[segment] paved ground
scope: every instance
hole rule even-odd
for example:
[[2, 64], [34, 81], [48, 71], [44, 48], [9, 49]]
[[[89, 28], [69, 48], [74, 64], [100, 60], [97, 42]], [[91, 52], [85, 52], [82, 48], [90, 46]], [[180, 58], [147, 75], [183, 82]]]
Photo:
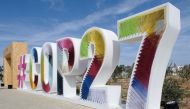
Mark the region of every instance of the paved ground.
[[6, 89], [0, 88], [0, 109], [92, 109], [81, 105], [70, 103], [72, 102], [64, 101], [60, 100], [43, 96], [41, 96], [25, 92], [18, 91], [14, 89]]

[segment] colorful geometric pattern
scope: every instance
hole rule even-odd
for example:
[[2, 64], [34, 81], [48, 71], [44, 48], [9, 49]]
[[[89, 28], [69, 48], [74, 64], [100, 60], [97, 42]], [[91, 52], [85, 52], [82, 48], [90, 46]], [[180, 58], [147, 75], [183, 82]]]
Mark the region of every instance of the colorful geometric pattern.
[[17, 77], [18, 81], [18, 88], [23, 88], [23, 84], [25, 80], [26, 74], [25, 75], [26, 66], [25, 59], [25, 55], [21, 55], [23, 56], [20, 56], [20, 62], [18, 66], [18, 68], [19, 72]]
[[160, 40], [161, 39], [166, 26], [164, 13], [165, 9], [160, 9], [155, 12], [133, 17], [119, 22], [119, 40], [123, 40], [131, 35], [137, 34], [141, 34], [145, 33], [146, 35], [144, 38], [143, 42], [141, 43], [140, 50], [138, 56], [138, 58], [135, 64], [135, 69], [131, 79], [131, 81], [128, 94], [129, 93], [127, 101], [127, 106], [128, 108], [139, 109], [144, 109], [146, 108], [147, 98], [148, 88], [151, 71], [151, 69], [156, 51]]
[[[57, 89], [57, 83], [63, 82], [62, 86], [64, 94], [70, 98], [76, 98], [76, 76], [81, 75], [85, 73], [82, 81], [80, 93], [80, 97], [84, 100], [90, 101], [102, 104], [104, 104], [109, 107], [118, 107], [119, 105], [121, 88], [120, 86], [110, 86], [105, 84], [111, 76], [119, 60], [119, 42], [134, 42], [139, 41], [140, 36], [142, 39], [134, 67], [128, 91], [126, 106], [127, 109], [160, 109], [160, 104], [162, 88], [165, 75], [165, 71], [174, 45], [180, 30], [180, 11], [169, 3], [168, 3], [152, 9], [124, 19], [118, 22], [118, 31], [119, 41], [117, 35], [111, 31], [104, 29], [95, 27], [91, 28], [83, 35], [82, 40], [80, 40], [73, 38], [64, 38], [57, 41], [57, 47], [55, 43], [46, 42], [43, 46], [41, 54], [41, 58], [39, 58], [39, 51], [33, 49], [29, 64], [29, 60], [28, 55], [21, 56], [19, 66], [18, 64], [19, 73], [18, 77], [19, 87], [22, 89], [27, 81], [28, 67], [30, 64], [30, 81], [32, 89], [36, 88], [38, 83], [39, 73], [34, 71], [34, 65], [40, 61], [41, 71], [41, 79], [42, 87], [45, 92], [51, 92]], [[58, 80], [57, 80], [57, 73], [59, 73]]]
[[71, 38], [63, 38], [65, 39], [61, 39], [57, 41], [57, 55], [59, 60], [58, 60], [57, 64], [59, 65], [57, 67], [58, 71], [57, 69], [58, 75], [57, 79], [58, 93], [59, 95], [63, 94], [63, 79], [62, 75], [63, 77], [65, 73], [66, 74], [70, 72], [71, 72], [71, 71], [73, 68], [75, 56], [73, 41], [72, 42]]
[[80, 54], [81, 58], [89, 58], [89, 46], [94, 46], [94, 52], [91, 63], [88, 70], [86, 72], [84, 76], [83, 81], [81, 87], [81, 98], [83, 99], [87, 99], [89, 92], [90, 87], [94, 79], [98, 73], [100, 68], [102, 65], [102, 64], [104, 57], [105, 45], [103, 37], [101, 33], [97, 30], [91, 30], [86, 33], [82, 39], [81, 43]]
[[[64, 38], [63, 40], [59, 40], [57, 43], [58, 54], [58, 58], [61, 60], [58, 60], [58, 70], [62, 70], [58, 72], [67, 73], [62, 71], [67, 67], [68, 67], [69, 72], [72, 70], [74, 63], [75, 56], [74, 47], [72, 40], [69, 38]], [[64, 64], [60, 61], [64, 61], [63, 60], [67, 61], [65, 64], [69, 66], [62, 65]], [[66, 56], [64, 56], [65, 58], [63, 59], [62, 59], [63, 57], [64, 54]], [[59, 68], [63, 66], [66, 66], [62, 68]], [[62, 66], [59, 66], [60, 65]]]
[[36, 89], [39, 81], [40, 72], [41, 71], [37, 70], [38, 65], [37, 67], [37, 64], [40, 63], [40, 58], [39, 60], [41, 53], [41, 48], [35, 47], [36, 48], [32, 48], [30, 62], [30, 68], [29, 66], [30, 70], [30, 76], [29, 74], [30, 79], [30, 83], [31, 87], [32, 90]]
[[[49, 92], [50, 91], [50, 83], [48, 82], [48, 83], [45, 83], [45, 71], [44, 70], [45, 69], [44, 63], [45, 63], [44, 60], [45, 57], [43, 56], [47, 54], [44, 53], [44, 55], [41, 55], [41, 83], [42, 83], [42, 87], [45, 92]], [[47, 56], [49, 59], [52, 59], [50, 58], [51, 56], [50, 55], [47, 55]], [[51, 66], [52, 64], [49, 64], [49, 69], [51, 69]], [[51, 78], [51, 76], [48, 77]], [[43, 51], [43, 50], [42, 50]], [[43, 52], [42, 53], [43, 53]], [[49, 61], [50, 62], [50, 61]]]
[[77, 77], [75, 76], [79, 76], [83, 74], [85, 70], [84, 62], [80, 60], [80, 54], [79, 56], [80, 50], [80, 45], [81, 39], [68, 37], [64, 37], [64, 38], [59, 39], [55, 42], [57, 42], [57, 55], [58, 59], [57, 62], [58, 82], [58, 92], [59, 94], [63, 94], [64, 97], [76, 97], [76, 87]]
[[144, 33], [148, 34], [145, 36], [150, 37], [152, 37], [148, 35], [153, 34], [162, 34], [164, 29], [165, 29], [165, 24], [166, 26], [164, 11], [166, 10], [162, 9], [161, 10], [157, 10], [156, 12], [151, 13], [147, 13], [144, 15], [136, 16], [131, 18], [125, 19], [119, 22], [118, 27], [119, 25], [119, 31], [118, 29], [119, 33], [118, 32], [119, 36], [120, 41], [121, 40], [126, 38], [130, 36], [131, 35], [138, 35], [140, 33]]
[[43, 90], [48, 93], [49, 92], [53, 92], [51, 91], [57, 90], [57, 86], [54, 85], [57, 85], [57, 62], [56, 64], [57, 60], [57, 51], [56, 44], [54, 43], [50, 43], [48, 42], [44, 44], [42, 48], [41, 57], [41, 82]]

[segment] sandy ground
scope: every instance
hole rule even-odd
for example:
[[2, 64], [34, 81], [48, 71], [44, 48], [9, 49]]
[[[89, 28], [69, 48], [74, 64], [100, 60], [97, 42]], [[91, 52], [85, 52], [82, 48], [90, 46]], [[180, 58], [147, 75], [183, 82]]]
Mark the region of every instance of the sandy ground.
[[0, 109], [92, 109], [81, 105], [70, 103], [72, 102], [64, 101], [47, 97], [43, 96], [41, 96], [25, 92], [18, 91], [14, 89], [6, 89], [0, 88]]

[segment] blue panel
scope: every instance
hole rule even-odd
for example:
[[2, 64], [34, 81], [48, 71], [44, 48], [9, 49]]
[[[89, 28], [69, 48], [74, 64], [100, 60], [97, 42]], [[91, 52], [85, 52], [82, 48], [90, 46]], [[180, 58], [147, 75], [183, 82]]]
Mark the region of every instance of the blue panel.
[[139, 95], [140, 97], [141, 95], [142, 99], [146, 101], [147, 93], [147, 89], [145, 89], [143, 85], [134, 77], [132, 81], [132, 85], [131, 85], [134, 89]]
[[33, 54], [35, 62], [36, 64], [38, 62], [38, 58], [37, 51], [36, 49], [33, 49]]
[[92, 85], [93, 79], [90, 75], [87, 74], [82, 85], [81, 92], [81, 98], [83, 99], [87, 99], [90, 87], [91, 83]]

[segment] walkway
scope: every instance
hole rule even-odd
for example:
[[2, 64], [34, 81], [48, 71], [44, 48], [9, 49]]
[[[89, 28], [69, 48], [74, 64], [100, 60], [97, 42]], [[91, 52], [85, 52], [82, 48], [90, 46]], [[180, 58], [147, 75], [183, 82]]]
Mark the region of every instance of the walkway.
[[70, 103], [72, 102], [64, 101], [60, 100], [43, 96], [40, 96], [38, 95], [25, 92], [22, 92], [15, 89], [6, 89], [0, 88], [0, 109], [92, 109], [81, 105]]

